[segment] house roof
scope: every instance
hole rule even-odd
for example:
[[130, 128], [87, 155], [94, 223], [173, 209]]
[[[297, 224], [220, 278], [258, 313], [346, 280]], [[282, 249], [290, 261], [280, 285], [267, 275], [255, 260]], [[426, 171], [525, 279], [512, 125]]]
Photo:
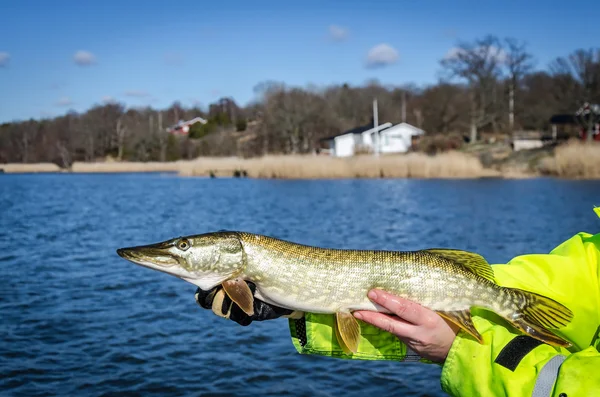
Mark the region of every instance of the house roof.
[[168, 127], [168, 130], [174, 130], [182, 127], [187, 125], [191, 125], [196, 123], [199, 122], [206, 124], [207, 120], [206, 120], [201, 117], [196, 117], [188, 121], [181, 120], [175, 124]]
[[345, 131], [341, 133], [323, 138], [320, 139], [320, 141], [324, 141], [333, 139], [339, 136], [350, 134], [359, 134], [363, 132], [373, 128], [373, 124], [369, 122], [369, 124], [362, 126], [356, 127], [352, 129]]
[[[371, 130], [375, 130], [372, 121], [371, 123], [345, 131], [341, 133], [320, 139], [320, 141], [325, 141], [333, 139], [340, 136], [351, 134], [363, 134], [361, 133]], [[383, 123], [378, 126], [379, 132], [383, 131], [388, 128], [392, 128], [390, 123]]]
[[403, 127], [409, 130], [411, 130], [412, 133], [421, 135], [425, 133], [425, 131], [417, 127], [405, 122], [403, 122], [381, 131], [382, 134], [392, 134], [403, 128]]
[[574, 115], [570, 114], [554, 114], [550, 119], [550, 123], [553, 124], [575, 124], [576, 122]]

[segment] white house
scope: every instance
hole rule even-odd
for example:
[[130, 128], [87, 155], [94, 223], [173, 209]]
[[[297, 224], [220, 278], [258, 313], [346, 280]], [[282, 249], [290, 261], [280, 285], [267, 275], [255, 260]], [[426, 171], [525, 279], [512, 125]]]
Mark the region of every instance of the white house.
[[411, 147], [415, 138], [417, 138], [425, 133], [423, 130], [404, 122], [386, 129], [380, 132], [380, 153], [403, 153], [408, 151]]
[[424, 134], [424, 131], [406, 123], [401, 123], [394, 126], [388, 122], [378, 126], [377, 130], [370, 124], [352, 129], [341, 134], [323, 139], [322, 141], [327, 142], [331, 155], [338, 157], [344, 157], [353, 156], [363, 148], [374, 152], [377, 144], [377, 139], [376, 132], [379, 131], [379, 153], [402, 153], [408, 151], [412, 144], [413, 138]]

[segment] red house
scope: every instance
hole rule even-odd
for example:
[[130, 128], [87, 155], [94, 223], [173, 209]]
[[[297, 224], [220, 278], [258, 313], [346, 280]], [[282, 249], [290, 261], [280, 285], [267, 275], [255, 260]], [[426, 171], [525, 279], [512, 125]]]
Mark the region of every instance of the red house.
[[190, 127], [194, 124], [199, 122], [203, 124], [207, 124], [207, 120], [200, 117], [196, 117], [196, 118], [186, 121], [181, 120], [176, 124], [168, 128], [167, 127], [167, 132], [175, 135], [186, 136], [188, 135]]

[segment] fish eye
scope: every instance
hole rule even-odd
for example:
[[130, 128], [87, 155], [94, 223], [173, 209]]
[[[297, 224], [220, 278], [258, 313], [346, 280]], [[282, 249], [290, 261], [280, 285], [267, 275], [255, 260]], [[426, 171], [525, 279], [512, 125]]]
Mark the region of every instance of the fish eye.
[[190, 245], [187, 239], [182, 239], [178, 241], [176, 245], [179, 250], [186, 251], [190, 246]]

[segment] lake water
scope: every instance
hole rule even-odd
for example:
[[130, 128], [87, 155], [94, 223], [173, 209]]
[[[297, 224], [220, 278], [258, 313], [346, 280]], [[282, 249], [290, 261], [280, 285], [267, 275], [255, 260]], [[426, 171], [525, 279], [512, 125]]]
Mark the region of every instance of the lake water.
[[297, 355], [291, 343], [286, 319], [241, 326], [200, 308], [194, 301], [195, 287], [176, 278], [134, 265], [118, 257], [114, 251], [119, 247], [156, 242], [182, 235], [225, 229], [249, 231], [326, 247], [407, 250], [442, 246], [479, 251], [492, 263], [503, 263], [515, 255], [547, 251], [579, 231], [597, 232], [600, 225], [591, 208], [600, 204], [600, 183], [546, 179], [526, 180], [380, 180], [290, 181], [235, 179], [196, 179], [157, 174], [125, 174], [117, 175], [0, 175], [0, 335], [0, 391], [12, 395], [104, 395], [126, 393], [133, 395], [274, 395], [320, 396], [359, 395], [443, 396], [439, 384], [440, 366], [417, 363], [352, 361]]

